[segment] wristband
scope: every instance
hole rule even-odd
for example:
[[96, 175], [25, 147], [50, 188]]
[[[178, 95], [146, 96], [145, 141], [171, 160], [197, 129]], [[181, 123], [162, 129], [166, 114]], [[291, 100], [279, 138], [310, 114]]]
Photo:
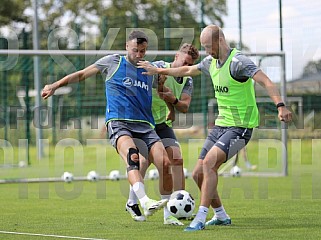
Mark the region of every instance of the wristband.
[[174, 102], [171, 104], [176, 105], [177, 104], [179, 100], [178, 99], [177, 97]]
[[282, 102], [279, 102], [276, 106], [277, 110], [279, 107], [284, 107], [286, 105]]

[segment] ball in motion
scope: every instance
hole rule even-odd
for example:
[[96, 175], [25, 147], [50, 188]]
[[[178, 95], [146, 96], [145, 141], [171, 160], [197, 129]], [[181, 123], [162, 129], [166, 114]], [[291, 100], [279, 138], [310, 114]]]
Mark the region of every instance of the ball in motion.
[[69, 172], [64, 172], [62, 176], [62, 179], [67, 183], [69, 183], [73, 181], [73, 174]]
[[167, 204], [167, 208], [172, 215], [177, 218], [187, 218], [191, 217], [195, 208], [195, 201], [189, 192], [188, 192], [184, 190], [180, 190], [172, 193], [170, 198]]
[[90, 181], [95, 182], [93, 181], [98, 181], [99, 180], [99, 176], [96, 171], [90, 171], [87, 175], [87, 180]]

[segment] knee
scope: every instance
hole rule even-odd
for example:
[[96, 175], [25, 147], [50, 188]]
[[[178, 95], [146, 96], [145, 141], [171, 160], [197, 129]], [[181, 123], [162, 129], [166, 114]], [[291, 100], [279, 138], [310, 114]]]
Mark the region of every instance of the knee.
[[174, 166], [182, 166], [183, 164], [183, 159], [181, 158], [177, 159], [172, 159], [171, 164]]
[[214, 170], [212, 171], [217, 171], [221, 164], [219, 164], [216, 160], [205, 158], [203, 161], [203, 170], [204, 174], [209, 173], [207, 172]]
[[167, 155], [164, 155], [163, 158], [163, 168], [166, 169], [170, 168], [171, 164], [170, 160]]
[[139, 170], [140, 169], [139, 156], [139, 152], [137, 148], [129, 148], [127, 156], [127, 162], [128, 164], [127, 171], [135, 170]]
[[194, 181], [198, 184], [201, 180], [203, 178], [203, 174], [202, 171], [201, 171], [198, 169], [194, 169], [192, 173], [192, 177]]

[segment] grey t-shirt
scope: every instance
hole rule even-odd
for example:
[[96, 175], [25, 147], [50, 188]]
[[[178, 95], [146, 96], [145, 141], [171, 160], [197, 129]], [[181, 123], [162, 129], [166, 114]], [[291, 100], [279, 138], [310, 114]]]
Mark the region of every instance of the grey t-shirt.
[[102, 74], [105, 80], [106, 78], [108, 79], [112, 76], [118, 67], [120, 60], [121, 56], [118, 54], [111, 54], [113, 55], [108, 55], [104, 57], [101, 58], [94, 63], [95, 65], [99, 70]]
[[[248, 80], [248, 78], [252, 78], [255, 74], [256, 72], [260, 70], [252, 60], [243, 54], [239, 52], [237, 53], [236, 53], [232, 60], [230, 64], [230, 73], [233, 78], [237, 81], [242, 82], [244, 82]], [[213, 58], [212, 56], [207, 56], [209, 57], [204, 58], [197, 66], [200, 71], [205, 74], [210, 76], [209, 69], [212, 62]], [[221, 63], [217, 60], [217, 67], [219, 68], [223, 66], [225, 62]]]

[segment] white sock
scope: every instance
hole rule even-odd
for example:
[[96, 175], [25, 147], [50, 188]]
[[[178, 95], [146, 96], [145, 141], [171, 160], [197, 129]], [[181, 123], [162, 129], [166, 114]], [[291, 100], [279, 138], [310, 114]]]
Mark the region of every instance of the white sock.
[[130, 185], [129, 195], [127, 203], [129, 206], [134, 206], [132, 205], [137, 204], [138, 199], [134, 191], [132, 186]]
[[205, 223], [208, 212], [208, 208], [203, 206], [200, 206], [198, 211], [193, 221], [191, 222], [190, 227], [195, 227], [198, 222], [200, 222]]
[[141, 182], [136, 182], [132, 187], [134, 192], [135, 192], [136, 195], [139, 200], [142, 207], [145, 207], [145, 204], [149, 199], [145, 192], [144, 184]]
[[228, 218], [229, 218], [229, 217], [226, 212], [223, 206], [223, 205], [217, 208], [213, 208], [214, 212], [216, 218], [220, 220], [224, 220]]
[[[164, 219], [167, 219], [170, 215], [171, 217], [171, 215], [166, 206], [163, 208], [164, 214]], [[169, 199], [170, 197], [170, 195], [161, 195], [161, 199]]]

